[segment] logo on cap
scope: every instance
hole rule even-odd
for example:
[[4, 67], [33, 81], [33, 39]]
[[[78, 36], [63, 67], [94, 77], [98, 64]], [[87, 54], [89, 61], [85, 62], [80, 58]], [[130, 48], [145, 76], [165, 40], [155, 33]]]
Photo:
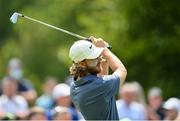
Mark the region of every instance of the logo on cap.
[[92, 49], [92, 45], [88, 48]]

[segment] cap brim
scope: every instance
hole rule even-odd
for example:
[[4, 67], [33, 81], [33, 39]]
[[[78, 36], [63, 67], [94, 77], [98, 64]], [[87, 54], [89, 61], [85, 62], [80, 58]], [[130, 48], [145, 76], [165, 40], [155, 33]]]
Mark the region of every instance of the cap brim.
[[95, 47], [97, 48], [93, 51], [94, 52], [90, 54], [92, 55], [90, 55], [85, 59], [95, 59], [100, 56], [102, 52], [104, 49], [105, 48]]

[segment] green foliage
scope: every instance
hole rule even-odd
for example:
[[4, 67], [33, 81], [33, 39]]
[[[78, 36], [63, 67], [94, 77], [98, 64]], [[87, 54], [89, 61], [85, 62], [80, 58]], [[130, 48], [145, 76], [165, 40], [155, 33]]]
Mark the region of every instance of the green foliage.
[[41, 86], [45, 77], [50, 75], [58, 77], [62, 82], [69, 74], [68, 69], [71, 64], [71, 61], [68, 57], [68, 50], [72, 44], [77, 38], [72, 37], [63, 33], [24, 19], [19, 19], [18, 23], [14, 25], [10, 23], [9, 18], [14, 11], [19, 11], [26, 15], [82, 35], [89, 36], [94, 35], [92, 36], [103, 38], [113, 46], [113, 52], [124, 62], [128, 72], [127, 81], [136, 80], [142, 84], [146, 91], [153, 86], [159, 86], [163, 88], [165, 97], [175, 96], [179, 96], [178, 87], [180, 78], [178, 75], [180, 71], [178, 67], [180, 67], [180, 46], [179, 42], [180, 34], [180, 14], [179, 1], [177, 0], [172, 1], [166, 0], [116, 0], [111, 1], [109, 0], [52, 0], [22, 1], [0, 0], [0, 11], [4, 11], [0, 15], [0, 65], [0, 78], [5, 74], [8, 61], [11, 57], [19, 57], [23, 60], [24, 64], [25, 75], [33, 81], [39, 91], [39, 86]]

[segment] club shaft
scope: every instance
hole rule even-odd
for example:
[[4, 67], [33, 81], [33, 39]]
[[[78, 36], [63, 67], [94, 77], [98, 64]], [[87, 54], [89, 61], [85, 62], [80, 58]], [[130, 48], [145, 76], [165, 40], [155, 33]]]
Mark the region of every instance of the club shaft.
[[[70, 35], [78, 38], [81, 39], [87, 40], [91, 42], [92, 41], [88, 38], [74, 33], [61, 28], [59, 28], [55, 26], [48, 24], [39, 20], [26, 16], [22, 14], [18, 13], [18, 16], [22, 17], [27, 19], [41, 24], [49, 27], [60, 31]], [[106, 47], [110, 49], [112, 49], [112, 46], [108, 44]]]
[[58, 30], [67, 34], [71, 35], [80, 39], [87, 39], [87, 37], [84, 37], [80, 35], [74, 33], [63, 29], [61, 28], [59, 28], [55, 26], [48, 24], [39, 20], [37, 20], [33, 18], [27, 16], [21, 15], [21, 17], [23, 17], [32, 21], [37, 22], [44, 25], [54, 29]]

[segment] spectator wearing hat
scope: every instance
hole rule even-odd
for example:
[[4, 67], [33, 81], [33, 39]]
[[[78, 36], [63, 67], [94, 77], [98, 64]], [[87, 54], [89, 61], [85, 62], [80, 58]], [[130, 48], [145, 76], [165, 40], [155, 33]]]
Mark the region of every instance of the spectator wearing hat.
[[78, 120], [79, 118], [79, 116], [77, 110], [73, 107], [70, 105], [72, 104], [70, 96], [70, 88], [67, 84], [63, 83], [59, 83], [61, 84], [56, 85], [53, 90], [53, 98], [55, 99], [56, 105], [57, 106], [69, 108], [67, 109], [69, 110], [71, 114], [72, 120]]
[[165, 113], [163, 108], [162, 107], [163, 100], [162, 99], [162, 92], [160, 88], [158, 87], [153, 87], [149, 90], [148, 95], [148, 104], [147, 108], [148, 114], [148, 119], [151, 120], [163, 120], [165, 117]]
[[163, 105], [163, 107], [166, 111], [166, 118], [164, 119], [169, 120], [174, 120], [178, 118], [178, 115], [180, 111], [180, 100], [177, 98], [173, 98], [175, 97], [168, 99]]

